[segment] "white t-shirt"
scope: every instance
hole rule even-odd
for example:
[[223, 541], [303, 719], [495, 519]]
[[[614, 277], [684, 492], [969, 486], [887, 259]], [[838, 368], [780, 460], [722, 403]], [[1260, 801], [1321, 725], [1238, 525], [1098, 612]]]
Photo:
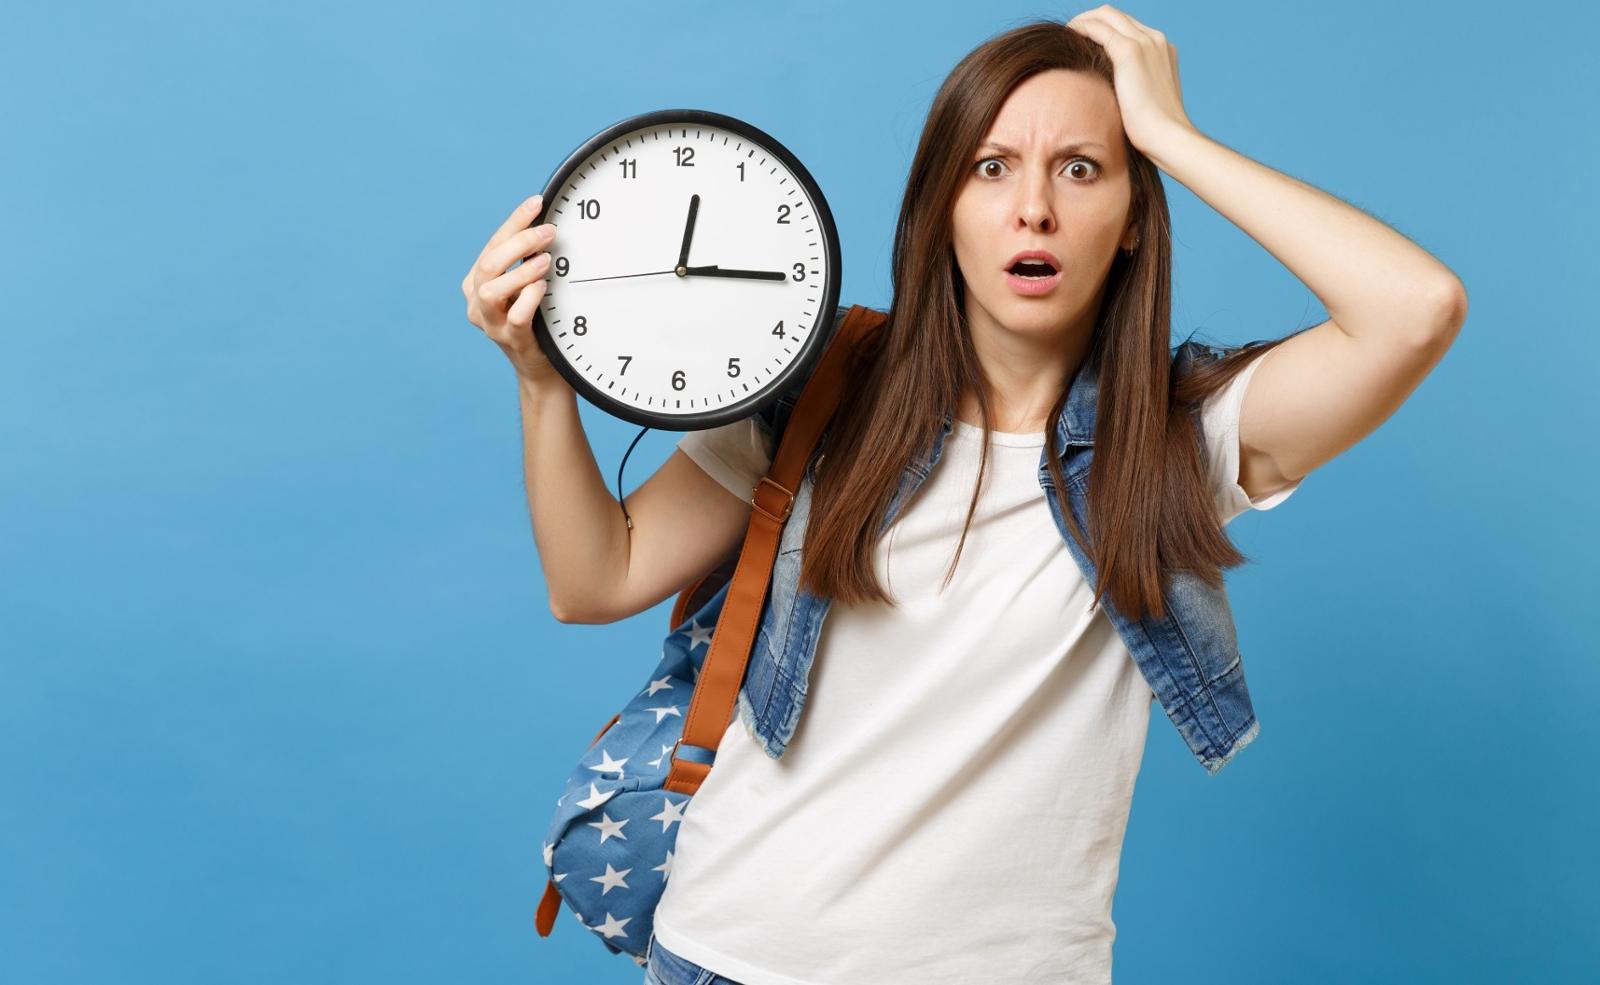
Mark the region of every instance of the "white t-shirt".
[[[655, 914], [654, 934], [672, 952], [745, 985], [966, 985], [974, 982], [1109, 983], [1115, 930], [1110, 913], [1128, 812], [1142, 757], [1153, 695], [1106, 613], [1088, 608], [1093, 595], [1051, 517], [1036, 476], [1045, 433], [992, 433], [988, 478], [951, 584], [941, 591], [976, 479], [981, 429], [957, 420], [934, 471], [876, 546], [878, 576], [899, 605], [831, 606], [819, 640], [803, 716], [782, 759], [767, 757], [734, 715], [677, 835], [670, 878]], [[1239, 406], [1260, 357], [1202, 407], [1214, 490], [1223, 520], [1282, 503], [1300, 483], [1251, 502], [1237, 483]], [[768, 467], [770, 454], [752, 420], [684, 435], [678, 447], [742, 499]]]

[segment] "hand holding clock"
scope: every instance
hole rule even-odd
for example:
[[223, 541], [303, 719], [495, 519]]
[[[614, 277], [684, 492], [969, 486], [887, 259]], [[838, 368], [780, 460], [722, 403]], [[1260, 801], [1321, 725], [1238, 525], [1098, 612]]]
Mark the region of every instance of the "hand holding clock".
[[[563, 380], [540, 346], [532, 330], [533, 315], [547, 288], [546, 276], [551, 262], [547, 249], [554, 237], [555, 225], [547, 223], [529, 228], [529, 224], [542, 212], [542, 196], [536, 195], [522, 202], [492, 235], [461, 283], [469, 321], [497, 343], [511, 362], [520, 378], [541, 385]], [[507, 270], [517, 260], [524, 260], [515, 270]]]

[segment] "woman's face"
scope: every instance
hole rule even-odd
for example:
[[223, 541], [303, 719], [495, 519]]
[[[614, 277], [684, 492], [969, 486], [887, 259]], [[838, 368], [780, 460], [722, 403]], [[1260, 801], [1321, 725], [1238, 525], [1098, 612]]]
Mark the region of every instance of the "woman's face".
[[[1129, 224], [1131, 193], [1120, 113], [1112, 87], [1101, 79], [1086, 73], [1057, 69], [1039, 73], [1022, 82], [1006, 99], [984, 141], [973, 155], [953, 211], [953, 248], [966, 288], [966, 313], [969, 321], [1054, 341], [1074, 326], [1091, 327], [1105, 278], [1118, 248], [1132, 246], [1137, 234]], [[1017, 252], [1034, 249], [1048, 250], [1057, 259], [1054, 280], [1030, 281], [1007, 273]]]

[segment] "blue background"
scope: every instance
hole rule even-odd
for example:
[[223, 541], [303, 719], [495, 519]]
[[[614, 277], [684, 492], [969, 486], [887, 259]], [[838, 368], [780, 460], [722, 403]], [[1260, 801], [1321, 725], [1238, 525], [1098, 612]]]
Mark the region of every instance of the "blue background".
[[[1066, 20], [1078, 5], [809, 2], [801, 4], [34, 4], [9, 6], [0, 42], [3, 353], [0, 364], [0, 979], [9, 982], [638, 982], [641, 972], [562, 914], [549, 940], [532, 929], [545, 878], [539, 846], [566, 771], [654, 666], [671, 603], [614, 626], [560, 625], [550, 615], [524, 497], [517, 398], [510, 364], [465, 318], [459, 282], [490, 233], [585, 138], [621, 117], [666, 106], [705, 107], [748, 119], [786, 143], [817, 177], [839, 222], [846, 303], [887, 305], [889, 246], [902, 183], [931, 95], [955, 61], [985, 38], [1036, 15]], [[1471, 296], [1468, 324], [1435, 372], [1380, 430], [1312, 475], [1286, 505], [1229, 527], [1252, 561], [1229, 576], [1263, 734], [1216, 779], [1205, 775], [1158, 712], [1135, 797], [1114, 912], [1118, 982], [1577, 982], [1597, 975], [1596, 720], [1595, 319], [1578, 294], [1594, 268], [1594, 7], [1465, 10], [1458, 5], [1141, 3], [1123, 8], [1179, 45], [1185, 105], [1196, 126], [1216, 140], [1378, 215], [1455, 269]], [[1168, 177], [1175, 232], [1174, 333], [1231, 342], [1280, 336], [1326, 317], [1306, 286], [1230, 222]], [[635, 428], [583, 406], [584, 422], [609, 486]], [[650, 431], [627, 463], [629, 491], [669, 455], [677, 434]]]

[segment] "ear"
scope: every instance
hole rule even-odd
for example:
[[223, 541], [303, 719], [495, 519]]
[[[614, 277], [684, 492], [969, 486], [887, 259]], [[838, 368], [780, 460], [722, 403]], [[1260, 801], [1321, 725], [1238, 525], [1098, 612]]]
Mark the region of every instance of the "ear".
[[1131, 220], [1126, 228], [1119, 244], [1120, 249], [1126, 251], [1136, 249], [1139, 243], [1140, 238], [1138, 232], [1138, 226], [1136, 220]]

